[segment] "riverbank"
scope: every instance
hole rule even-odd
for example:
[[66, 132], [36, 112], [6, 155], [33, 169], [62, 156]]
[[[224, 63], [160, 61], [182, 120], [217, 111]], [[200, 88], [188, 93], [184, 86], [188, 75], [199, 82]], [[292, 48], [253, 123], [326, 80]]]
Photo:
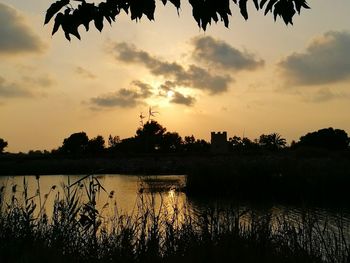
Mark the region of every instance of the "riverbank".
[[230, 171], [242, 174], [252, 173], [259, 174], [264, 173], [279, 174], [283, 173], [306, 174], [311, 173], [314, 171], [318, 173], [327, 173], [341, 170], [344, 172], [350, 172], [350, 152], [330, 153], [314, 154], [285, 151], [283, 152], [266, 152], [215, 154], [206, 153], [200, 154], [135, 154], [113, 155], [85, 156], [71, 156], [44, 154], [35, 155], [23, 154], [8, 154], [0, 155], [0, 175], [49, 175], [72, 174], [134, 174], [145, 175], [152, 174], [156, 175], [167, 174], [190, 174], [198, 172], [203, 172], [203, 167], [223, 173]]
[[145, 175], [152, 174], [156, 175], [165, 174], [184, 174], [189, 166], [189, 162], [185, 159], [178, 156], [142, 155], [136, 155], [134, 156], [98, 157], [82, 157], [50, 156], [41, 156], [37, 157], [25, 156], [9, 156], [0, 158], [0, 175], [44, 175], [77, 174], [130, 174]]

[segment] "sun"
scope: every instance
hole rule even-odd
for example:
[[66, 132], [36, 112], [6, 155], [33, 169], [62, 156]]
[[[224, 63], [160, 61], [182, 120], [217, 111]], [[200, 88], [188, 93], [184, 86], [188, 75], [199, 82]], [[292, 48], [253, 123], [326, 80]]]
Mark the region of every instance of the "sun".
[[172, 98], [174, 95], [174, 91], [170, 90], [168, 91], [167, 92], [167, 96], [168, 98]]

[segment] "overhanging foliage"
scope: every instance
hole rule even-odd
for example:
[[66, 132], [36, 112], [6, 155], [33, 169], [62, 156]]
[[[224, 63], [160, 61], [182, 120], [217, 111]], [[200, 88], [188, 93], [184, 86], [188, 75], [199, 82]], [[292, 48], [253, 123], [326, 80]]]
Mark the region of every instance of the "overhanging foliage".
[[[140, 20], [144, 14], [150, 20], [154, 20], [154, 16], [156, 5], [156, 0], [108, 0], [97, 3], [89, 3], [84, 0], [60, 0], [50, 5], [47, 11], [44, 24], [46, 24], [55, 16], [52, 35], [56, 33], [61, 27], [64, 32], [67, 39], [70, 40], [72, 35], [80, 39], [78, 28], [82, 24], [88, 32], [90, 25], [92, 21], [97, 30], [102, 31], [104, 26], [104, 20], [111, 24], [116, 21], [116, 17], [123, 11], [127, 14], [130, 14], [132, 20]], [[232, 0], [234, 4], [238, 7], [242, 16], [247, 20], [248, 18], [248, 10], [247, 6], [248, 2], [252, 2], [257, 10], [262, 10], [265, 15], [272, 13], [275, 21], [278, 16], [282, 18], [285, 24], [293, 24], [293, 18], [296, 13], [300, 14], [302, 8], [308, 9], [309, 7], [305, 0]], [[188, 0], [192, 8], [192, 14], [199, 27], [205, 30], [213, 21], [216, 23], [220, 21], [224, 23], [225, 27], [229, 27], [229, 18], [232, 14], [230, 4], [230, 0]], [[159, 0], [165, 5], [170, 1], [179, 12], [181, 5], [181, 0]], [[73, 6], [72, 2], [79, 2], [79, 4]]]

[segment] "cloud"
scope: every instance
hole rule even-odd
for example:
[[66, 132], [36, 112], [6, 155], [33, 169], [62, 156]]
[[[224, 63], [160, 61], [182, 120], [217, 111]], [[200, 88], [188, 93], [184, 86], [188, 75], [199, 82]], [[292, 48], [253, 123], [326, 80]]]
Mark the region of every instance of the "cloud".
[[18, 83], [12, 82], [14, 83], [10, 83], [0, 76], [0, 98], [18, 98], [33, 97], [33, 93], [30, 90], [23, 87]]
[[138, 80], [136, 80], [130, 83], [138, 88], [140, 93], [139, 94], [141, 98], [147, 98], [153, 95], [152, 91], [152, 86], [146, 83], [144, 83]]
[[82, 67], [78, 66], [75, 68], [75, 72], [79, 75], [80, 75], [84, 78], [95, 79], [96, 77], [96, 75]]
[[143, 102], [143, 100], [148, 98], [153, 95], [152, 91], [151, 93], [152, 87], [149, 85], [140, 81], [133, 81], [131, 84], [135, 87], [128, 89], [123, 88], [115, 92], [106, 94], [96, 97], [90, 99], [90, 103], [95, 107], [104, 108], [118, 107], [125, 108], [129, 108], [134, 107]]
[[172, 77], [172, 82], [177, 86], [184, 86], [207, 91], [211, 94], [218, 94], [227, 91], [229, 87], [229, 83], [234, 80], [228, 75], [216, 75], [203, 68], [193, 65], [189, 65], [188, 69], [186, 69], [181, 65], [175, 62], [167, 62], [153, 56], [147, 52], [138, 49], [133, 45], [123, 42], [121, 43], [117, 43], [113, 45], [112, 50], [115, 54], [116, 60], [128, 63], [132, 63], [144, 65], [154, 76], [161, 76], [168, 79]]
[[194, 97], [190, 96], [186, 96], [182, 94], [179, 92], [174, 92], [174, 94], [170, 102], [177, 104], [179, 104], [189, 106], [193, 106], [193, 105], [196, 101], [196, 99]]
[[159, 90], [159, 95], [163, 95], [166, 96], [169, 91], [173, 91], [173, 88], [177, 87], [176, 86], [176, 84], [170, 81], [166, 81], [166, 82], [160, 85], [159, 88], [160, 92]]
[[255, 55], [251, 54], [246, 51], [243, 52], [235, 48], [223, 41], [217, 40], [209, 36], [203, 37], [197, 37], [193, 39], [192, 43], [194, 47], [193, 53], [192, 55], [196, 60], [204, 62], [214, 66], [218, 66], [221, 68], [231, 70], [254, 70], [264, 65], [264, 61], [256, 59]]
[[305, 101], [318, 103], [322, 103], [337, 99], [349, 99], [350, 97], [350, 95], [345, 93], [339, 92], [341, 93], [334, 92], [332, 91], [328, 88], [322, 88], [311, 94], [305, 95], [304, 93], [303, 96]]
[[288, 56], [278, 63], [282, 73], [287, 85], [319, 85], [333, 83], [350, 78], [350, 54], [349, 50], [350, 44], [350, 34], [346, 32], [331, 31], [324, 34], [324, 35], [313, 40], [303, 53], [294, 53]]
[[24, 18], [17, 10], [12, 7], [2, 3], [0, 3], [0, 54], [9, 54], [28, 53], [33, 52], [35, 53], [44, 51], [45, 46], [39, 37], [35, 35], [30, 27], [26, 23]]
[[55, 84], [55, 80], [49, 75], [43, 75], [38, 77], [34, 76], [22, 76], [22, 78], [16, 81], [9, 81], [4, 78], [0, 75], [0, 98], [8, 98], [6, 99], [15, 98], [32, 98], [46, 96], [46, 94], [43, 90], [38, 88], [46, 88], [50, 87]]
[[167, 81], [159, 87], [159, 96], [167, 98], [170, 98], [169, 102], [171, 103], [184, 105], [187, 106], [192, 106], [194, 105], [196, 101], [195, 97], [189, 95], [187, 96], [184, 95], [178, 91], [176, 91], [176, 85], [169, 81]]
[[37, 77], [27, 76], [23, 76], [22, 79], [26, 86], [37, 87], [41, 87], [45, 88], [53, 86], [55, 83], [55, 79], [53, 78], [49, 75], [44, 75]]

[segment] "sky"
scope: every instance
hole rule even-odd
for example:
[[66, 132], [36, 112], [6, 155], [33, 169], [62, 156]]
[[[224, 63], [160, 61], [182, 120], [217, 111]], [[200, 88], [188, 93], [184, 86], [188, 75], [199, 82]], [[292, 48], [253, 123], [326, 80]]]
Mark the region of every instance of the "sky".
[[154, 118], [170, 131], [176, 131], [183, 137], [189, 135], [210, 140], [210, 131], [227, 131], [229, 138], [235, 135], [253, 138], [276, 131], [290, 142], [309, 132], [328, 127], [343, 129], [350, 135], [350, 22], [349, 18], [350, 2], [346, 0], [308, 0], [311, 10], [303, 10], [300, 16], [295, 16], [293, 26], [287, 26], [280, 20], [274, 21], [271, 15], [264, 16], [250, 5], [248, 22], [239, 13], [239, 9], [232, 3], [233, 14], [228, 29], [221, 23], [211, 25], [206, 31], [200, 30], [192, 16], [192, 10], [187, 1], [183, 0], [180, 14], [170, 3], [165, 7], [158, 1], [154, 21], [150, 21], [145, 17], [136, 23], [122, 13], [111, 27], [105, 20], [102, 33], [92, 27], [88, 33], [80, 26], [81, 41], [75, 38], [68, 42], [61, 30], [51, 37], [53, 23], [43, 25], [46, 10], [52, 2], [48, 0], [0, 0], [0, 137], [8, 141], [8, 152], [26, 152], [30, 150], [51, 150], [59, 147], [70, 134], [83, 131], [91, 138], [101, 135], [107, 138], [109, 134], [125, 138], [133, 136], [140, 125], [140, 114], [147, 116], [149, 107], [158, 112]]

